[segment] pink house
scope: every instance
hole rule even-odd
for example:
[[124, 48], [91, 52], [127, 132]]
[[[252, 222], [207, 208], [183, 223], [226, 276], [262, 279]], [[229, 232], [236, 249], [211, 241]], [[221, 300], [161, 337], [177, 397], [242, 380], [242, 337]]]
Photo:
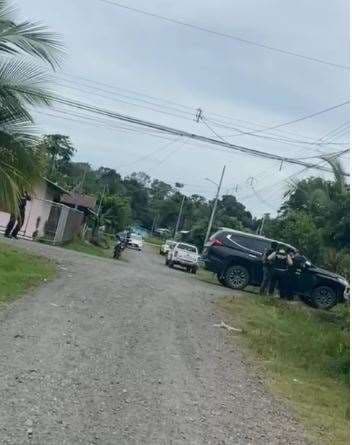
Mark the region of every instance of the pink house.
[[[83, 219], [83, 213], [68, 207], [60, 203], [61, 198], [63, 194], [70, 194], [67, 191], [55, 183], [44, 177], [34, 188], [31, 194], [31, 200], [27, 201], [25, 215], [24, 223], [19, 235], [28, 239], [39, 238], [46, 238], [50, 241], [54, 242], [63, 242], [73, 238], [74, 235], [79, 232]], [[9, 220], [10, 215], [6, 212], [0, 211], [0, 231], [4, 231]], [[69, 221], [70, 230], [66, 230]]]

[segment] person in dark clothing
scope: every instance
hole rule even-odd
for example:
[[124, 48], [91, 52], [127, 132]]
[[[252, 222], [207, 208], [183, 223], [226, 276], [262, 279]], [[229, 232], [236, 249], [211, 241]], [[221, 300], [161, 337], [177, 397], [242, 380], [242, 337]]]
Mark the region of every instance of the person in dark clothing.
[[287, 270], [284, 277], [284, 298], [288, 300], [294, 300], [295, 288], [296, 278], [297, 262], [294, 260], [297, 254], [294, 249], [290, 248], [287, 251]]
[[260, 289], [260, 293], [261, 295], [265, 295], [270, 285], [273, 267], [272, 263], [268, 260], [268, 257], [276, 251], [278, 247], [278, 243], [276, 242], [272, 242], [270, 248], [264, 253], [262, 258], [263, 264], [263, 277]]
[[272, 263], [273, 267], [272, 271], [270, 284], [269, 289], [269, 295], [273, 295], [276, 287], [278, 287], [279, 291], [280, 298], [285, 298], [286, 290], [287, 261], [287, 254], [284, 249], [279, 249], [268, 256], [268, 260]]
[[18, 237], [18, 233], [21, 229], [24, 223], [25, 211], [27, 200], [31, 199], [29, 195], [26, 193], [24, 193], [19, 200], [18, 205], [18, 209], [19, 211], [17, 215], [16, 214], [12, 214], [10, 215], [10, 219], [7, 225], [5, 232], [5, 236], [9, 238], [13, 237], [13, 238], [17, 239]]

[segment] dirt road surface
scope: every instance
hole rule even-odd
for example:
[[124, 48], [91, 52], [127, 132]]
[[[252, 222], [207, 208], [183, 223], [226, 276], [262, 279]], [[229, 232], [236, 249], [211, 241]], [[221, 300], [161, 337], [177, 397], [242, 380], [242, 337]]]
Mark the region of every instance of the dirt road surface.
[[185, 272], [169, 269], [163, 265], [164, 259], [147, 247], [143, 253], [128, 251], [123, 254], [129, 261], [114, 261], [20, 240], [16, 245], [46, 255], [59, 263], [58, 278], [34, 292], [0, 310], [0, 444], [32, 444], [110, 444], [215, 444], [305, 444], [302, 430], [287, 410], [266, 391], [258, 379], [250, 375], [243, 355], [234, 335], [213, 325], [221, 321], [213, 301], [230, 292], [224, 288], [208, 284]]

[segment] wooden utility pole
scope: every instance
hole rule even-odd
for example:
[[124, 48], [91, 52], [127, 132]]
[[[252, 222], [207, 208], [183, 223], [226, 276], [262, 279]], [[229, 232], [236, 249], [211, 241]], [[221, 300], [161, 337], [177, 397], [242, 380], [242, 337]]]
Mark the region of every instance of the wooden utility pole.
[[218, 185], [217, 191], [212, 210], [208, 225], [207, 231], [206, 234], [204, 241], [204, 245], [205, 245], [209, 238], [213, 223], [217, 205], [220, 192], [224, 175], [226, 166], [224, 165], [221, 176], [220, 181]]

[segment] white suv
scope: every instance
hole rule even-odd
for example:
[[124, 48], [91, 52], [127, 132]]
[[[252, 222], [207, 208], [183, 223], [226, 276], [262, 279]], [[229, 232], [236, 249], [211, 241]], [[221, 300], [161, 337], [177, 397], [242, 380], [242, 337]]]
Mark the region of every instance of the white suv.
[[187, 272], [191, 272], [195, 274], [198, 268], [198, 260], [199, 256], [197, 247], [193, 245], [188, 244], [181, 242], [179, 242], [168, 252], [165, 263], [171, 268], [175, 265], [178, 265], [186, 268]]

